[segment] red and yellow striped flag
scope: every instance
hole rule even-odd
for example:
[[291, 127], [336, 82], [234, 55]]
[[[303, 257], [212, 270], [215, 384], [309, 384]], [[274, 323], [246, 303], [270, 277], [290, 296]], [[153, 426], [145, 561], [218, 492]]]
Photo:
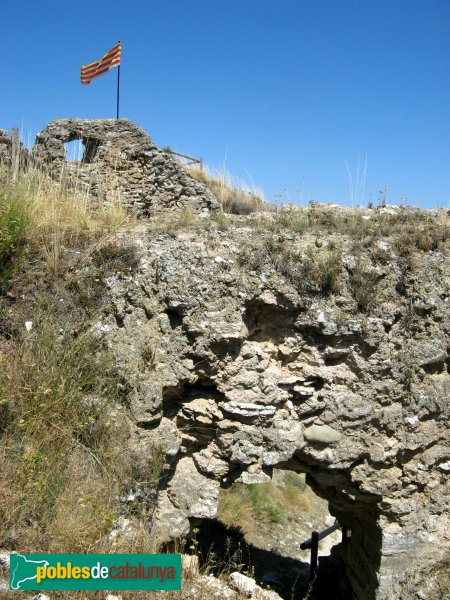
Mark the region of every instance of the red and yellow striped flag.
[[112, 67], [120, 65], [121, 53], [121, 42], [120, 42], [106, 53], [103, 58], [88, 65], [81, 67], [81, 83], [85, 85], [89, 84], [93, 79], [107, 72]]

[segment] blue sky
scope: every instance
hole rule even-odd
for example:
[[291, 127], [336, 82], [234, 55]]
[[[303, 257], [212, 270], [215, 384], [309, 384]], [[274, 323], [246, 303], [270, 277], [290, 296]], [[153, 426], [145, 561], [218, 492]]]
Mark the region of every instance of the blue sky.
[[20, 127], [28, 140], [52, 119], [67, 117], [103, 118], [115, 116], [116, 68], [84, 87], [79, 82], [80, 66], [98, 59], [120, 39], [123, 44], [121, 75], [121, 114], [142, 126], [159, 146], [169, 145], [175, 150], [204, 158], [205, 162], [262, 189], [268, 200], [350, 203], [350, 191], [346, 162], [352, 174], [355, 193], [358, 159], [362, 168], [367, 154], [367, 171], [362, 202], [377, 201], [379, 189], [387, 188], [387, 203], [399, 203], [401, 197], [418, 206], [449, 206], [450, 194], [450, 0], [76, 0], [1, 0], [0, 128]]

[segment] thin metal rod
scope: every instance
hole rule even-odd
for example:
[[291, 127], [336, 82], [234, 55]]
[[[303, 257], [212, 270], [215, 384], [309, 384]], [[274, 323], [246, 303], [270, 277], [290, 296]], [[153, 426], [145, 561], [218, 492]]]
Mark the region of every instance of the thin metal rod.
[[[323, 532], [316, 534], [318, 535], [318, 539], [320, 540], [326, 537], [341, 527], [341, 523], [337, 522], [336, 523], [322, 531]], [[301, 543], [300, 548], [303, 550], [310, 548], [312, 544], [313, 540], [312, 536], [310, 539], [305, 541], [306, 542]]]
[[317, 572], [318, 550], [319, 537], [319, 533], [313, 530], [311, 539], [312, 541], [311, 545], [310, 566], [310, 571], [309, 575], [310, 579], [310, 582], [314, 581]]
[[117, 109], [116, 118], [119, 119], [119, 106], [120, 88], [120, 63], [118, 66], [117, 86]]

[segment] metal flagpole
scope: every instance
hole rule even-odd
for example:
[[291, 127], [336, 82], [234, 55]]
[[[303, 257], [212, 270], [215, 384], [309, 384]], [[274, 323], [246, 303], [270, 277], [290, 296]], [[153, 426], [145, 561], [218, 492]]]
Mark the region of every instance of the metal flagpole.
[[[116, 119], [119, 119], [119, 104], [120, 86], [120, 63], [118, 66], [117, 89], [117, 108]], [[120, 43], [120, 42], [121, 41], [117, 42]]]

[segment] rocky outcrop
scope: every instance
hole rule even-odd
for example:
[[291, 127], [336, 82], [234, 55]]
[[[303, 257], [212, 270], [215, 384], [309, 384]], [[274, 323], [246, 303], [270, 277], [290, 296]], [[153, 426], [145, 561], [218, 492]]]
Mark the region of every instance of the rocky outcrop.
[[[422, 253], [408, 274], [393, 260], [378, 267], [378, 301], [370, 312], [361, 312], [352, 292], [348, 271], [342, 269], [339, 295], [304, 293], [267, 262], [258, 270], [249, 269], [241, 240], [255, 241], [262, 236], [243, 217], [232, 231], [168, 235], [133, 234], [141, 256], [139, 271], [131, 277], [118, 274], [107, 279], [112, 308], [93, 329], [116, 354], [117, 363], [130, 388], [129, 408], [134, 424], [133, 447], [147, 457], [157, 448], [165, 448], [166, 462], [154, 531], [162, 538], [184, 536], [192, 525], [215, 515], [219, 488], [238, 480], [247, 483], [268, 481], [274, 467], [304, 472], [316, 493], [328, 500], [331, 514], [351, 531], [351, 541], [334, 554], [341, 561], [354, 597], [361, 600], [399, 598], [408, 575], [444, 558], [448, 544], [448, 474], [450, 467], [447, 426], [449, 389], [448, 356], [449, 310], [448, 259], [439, 252]], [[298, 241], [300, 253], [314, 241], [306, 236]], [[343, 263], [353, 260], [344, 241]]]
[[[142, 215], [155, 216], [127, 233], [117, 233], [117, 243], [134, 244], [140, 257], [139, 267], [104, 275], [108, 298], [92, 331], [112, 350], [121, 378], [131, 431], [128, 450], [147, 468], [151, 457], [164, 455], [158, 502], [152, 525], [155, 536], [164, 541], [184, 536], [203, 519], [215, 518], [220, 488], [238, 481], [249, 484], [269, 482], [274, 468], [306, 473], [309, 485], [328, 502], [331, 514], [351, 533], [349, 542], [334, 547], [326, 569], [343, 569], [343, 597], [370, 600], [429, 598], [441, 584], [440, 574], [448, 567], [448, 521], [450, 454], [448, 445], [449, 353], [449, 258], [443, 251], [449, 231], [434, 239], [428, 213], [416, 215], [395, 245], [385, 232], [383, 218], [364, 230], [371, 244], [357, 244], [356, 225], [372, 220], [371, 214], [352, 214], [353, 238], [338, 228], [349, 221], [342, 216], [333, 233], [317, 236], [305, 231], [304, 222], [288, 210], [276, 222], [272, 213], [229, 220], [199, 219], [195, 231], [177, 229], [167, 234], [155, 234], [159, 222], [171, 230], [160, 214], [190, 207], [205, 218], [220, 205], [204, 185], [191, 179], [171, 157], [157, 148], [143, 130], [127, 120], [65, 119], [51, 122], [37, 137], [30, 162], [47, 166], [51, 175], [84, 192], [93, 202], [120, 202]], [[145, 503], [146, 516], [155, 494], [154, 482], [144, 480], [121, 503]], [[9, 136], [0, 129], [0, 162], [17, 165]], [[66, 161], [65, 143], [78, 139], [85, 145], [82, 161]], [[122, 515], [110, 537], [133, 534], [133, 522]], [[382, 207], [379, 214], [398, 223], [410, 214], [392, 207]], [[311, 205], [308, 210], [307, 223], [334, 222]], [[87, 256], [76, 275], [80, 289], [91, 275]], [[414, 234], [413, 225], [421, 231], [412, 251], [407, 236]], [[289, 224], [283, 231], [279, 224], [284, 218]]]
[[[206, 212], [219, 209], [219, 203], [206, 186], [188, 176], [181, 166], [170, 155], [158, 149], [147, 133], [128, 119], [59, 119], [49, 123], [45, 129], [37, 135], [32, 155], [35, 160], [50, 167], [53, 174], [58, 180], [62, 177], [70, 187], [77, 189], [103, 202], [120, 202], [130, 209], [146, 215], [189, 207], [197, 211]], [[80, 139], [84, 146], [84, 153], [80, 161], [67, 161], [65, 143]]]

